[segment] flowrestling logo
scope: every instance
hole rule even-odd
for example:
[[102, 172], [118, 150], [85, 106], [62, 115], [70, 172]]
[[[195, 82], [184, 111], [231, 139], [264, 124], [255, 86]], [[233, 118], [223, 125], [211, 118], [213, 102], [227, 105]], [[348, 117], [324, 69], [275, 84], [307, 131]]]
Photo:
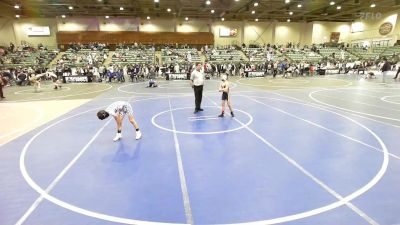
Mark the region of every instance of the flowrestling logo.
[[359, 12], [358, 15], [359, 19], [362, 20], [378, 20], [382, 18], [382, 13], [378, 12]]

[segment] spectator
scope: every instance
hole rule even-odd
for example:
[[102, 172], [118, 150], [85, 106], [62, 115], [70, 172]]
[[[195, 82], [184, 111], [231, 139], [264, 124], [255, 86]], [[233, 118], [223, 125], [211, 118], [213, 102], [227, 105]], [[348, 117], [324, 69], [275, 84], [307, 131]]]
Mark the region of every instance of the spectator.
[[4, 78], [2, 74], [0, 74], [0, 100], [1, 100], [5, 98], [3, 92], [3, 86], [7, 85], [6, 84], [6, 81], [5, 76]]
[[391, 66], [389, 62], [388, 62], [387, 58], [383, 58], [383, 62], [384, 60], [382, 67], [381, 66], [382, 76], [382, 82], [385, 83], [385, 78], [388, 72], [389, 70], [390, 72]]

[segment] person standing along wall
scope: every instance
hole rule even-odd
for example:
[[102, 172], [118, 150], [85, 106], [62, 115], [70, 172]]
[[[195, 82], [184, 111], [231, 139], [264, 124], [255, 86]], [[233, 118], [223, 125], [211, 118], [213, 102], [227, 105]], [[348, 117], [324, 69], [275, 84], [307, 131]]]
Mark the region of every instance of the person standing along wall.
[[390, 72], [391, 66], [389, 62], [388, 62], [386, 58], [382, 59], [384, 60], [384, 63], [381, 69], [382, 73], [382, 83], [385, 83], [385, 78], [388, 72], [389, 70]]
[[400, 65], [398, 65], [398, 67], [395, 77], [393, 77], [393, 79], [397, 79], [400, 72]]
[[0, 75], [0, 100], [4, 99], [5, 98], [3, 92], [3, 87], [6, 83], [5, 84], [5, 79], [1, 73]]

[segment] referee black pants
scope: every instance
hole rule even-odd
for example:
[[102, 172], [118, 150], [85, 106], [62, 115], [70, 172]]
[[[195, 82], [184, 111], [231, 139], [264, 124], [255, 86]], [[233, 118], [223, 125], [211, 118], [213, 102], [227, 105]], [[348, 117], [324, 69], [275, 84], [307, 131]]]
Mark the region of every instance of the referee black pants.
[[398, 79], [397, 78], [400, 72], [400, 65], [394, 78], [394, 79]]
[[203, 90], [203, 85], [198, 85], [200, 86], [194, 86], [195, 103], [195, 110], [197, 111], [201, 109], [202, 96]]

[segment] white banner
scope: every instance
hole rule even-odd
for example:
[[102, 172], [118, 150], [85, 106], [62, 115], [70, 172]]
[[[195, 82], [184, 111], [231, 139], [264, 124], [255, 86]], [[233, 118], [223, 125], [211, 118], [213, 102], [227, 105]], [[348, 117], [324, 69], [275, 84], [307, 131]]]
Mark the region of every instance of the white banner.
[[265, 71], [249, 71], [248, 73], [248, 77], [263, 77], [265, 75], [264, 72]]
[[339, 72], [339, 70], [337, 69], [326, 69], [325, 72], [325, 74], [338, 74]]
[[69, 83], [87, 83], [88, 81], [88, 77], [86, 76], [69, 76], [65, 77], [66, 82]]
[[180, 74], [170, 74], [169, 77], [171, 80], [174, 79], [181, 79], [186, 80], [187, 78], [187, 74], [183, 73], [178, 73]]
[[219, 36], [222, 37], [236, 37], [236, 36], [238, 32], [238, 30], [237, 29], [225, 28], [219, 28]]
[[29, 36], [50, 36], [50, 27], [48, 26], [39, 26], [35, 27], [28, 27], [26, 30], [26, 34]]

